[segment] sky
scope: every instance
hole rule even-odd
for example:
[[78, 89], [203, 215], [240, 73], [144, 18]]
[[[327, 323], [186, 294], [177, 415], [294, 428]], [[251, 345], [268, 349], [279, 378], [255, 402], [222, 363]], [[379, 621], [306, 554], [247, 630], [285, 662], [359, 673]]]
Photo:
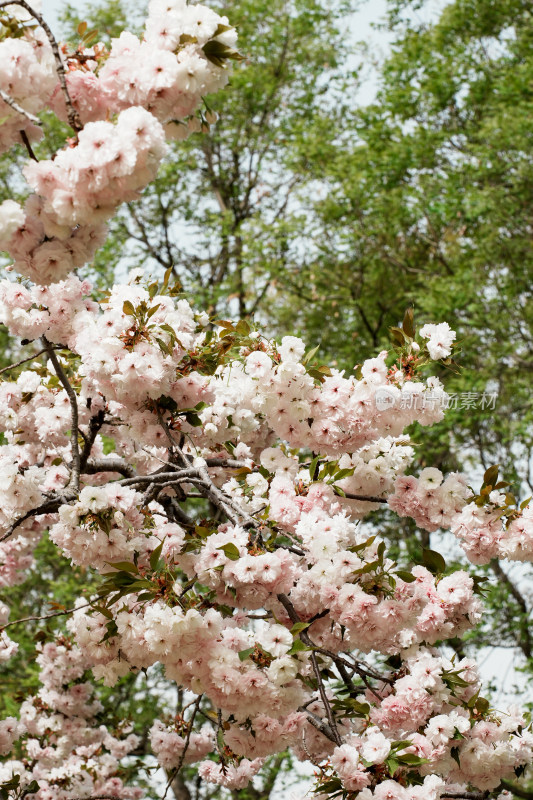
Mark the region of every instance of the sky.
[[[371, 24], [380, 20], [383, 16], [387, 5], [386, 0], [366, 0], [361, 10], [354, 15], [354, 31], [357, 27], [357, 39], [365, 39], [371, 31]], [[42, 0], [42, 10], [48, 22], [54, 24], [57, 19], [57, 13], [59, 8], [64, 4], [64, 0]], [[81, 0], [70, 0], [70, 4], [75, 8], [83, 9], [86, 3]]]

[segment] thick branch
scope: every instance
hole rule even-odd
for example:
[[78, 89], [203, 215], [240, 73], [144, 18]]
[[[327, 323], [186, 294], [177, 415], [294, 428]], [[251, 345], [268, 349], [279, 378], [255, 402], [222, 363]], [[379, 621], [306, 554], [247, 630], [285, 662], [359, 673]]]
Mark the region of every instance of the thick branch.
[[87, 474], [93, 474], [103, 472], [110, 472], [122, 474], [129, 479], [133, 478], [135, 474], [134, 468], [119, 458], [107, 459], [101, 458], [103, 459], [89, 459], [84, 467], [83, 472]]
[[181, 773], [171, 777], [171, 773], [170, 770], [167, 774], [167, 778], [171, 778], [171, 782], [170, 786], [174, 795], [175, 800], [192, 800], [191, 795]]
[[338, 744], [337, 739], [334, 733], [331, 729], [322, 719], [306, 708], [301, 707], [297, 710], [307, 713], [308, 722], [319, 731], [327, 738], [335, 744]]

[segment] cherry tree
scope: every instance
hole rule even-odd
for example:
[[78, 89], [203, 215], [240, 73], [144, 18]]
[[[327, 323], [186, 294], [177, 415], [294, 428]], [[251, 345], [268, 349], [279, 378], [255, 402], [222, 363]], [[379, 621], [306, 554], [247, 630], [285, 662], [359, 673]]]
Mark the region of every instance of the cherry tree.
[[[100, 575], [96, 590], [65, 612], [68, 633], [38, 647], [41, 689], [22, 703], [19, 716], [0, 720], [1, 797], [64, 800], [76, 798], [142, 798], [143, 791], [123, 768], [140, 743], [127, 719], [114, 731], [101, 724], [95, 683], [112, 686], [127, 675], [160, 664], [186, 698], [178, 716], [156, 720], [148, 733], [152, 751], [171, 782], [186, 764], [195, 764], [202, 781], [231, 789], [247, 787], [269, 756], [290, 748], [296, 758], [314, 765], [317, 800], [427, 800], [508, 796], [509, 782], [532, 762], [533, 740], [525, 714], [515, 707], [498, 713], [484, 696], [474, 660], [456, 657], [445, 644], [478, 623], [483, 612], [479, 583], [464, 570], [449, 572], [440, 553], [426, 549], [422, 563], [406, 569], [390, 557], [372, 522], [371, 512], [383, 505], [428, 531], [451, 530], [475, 564], [494, 558], [533, 560], [533, 508], [518, 505], [494, 466], [476, 494], [464, 476], [428, 467], [417, 477], [407, 474], [414, 454], [404, 429], [415, 421], [429, 426], [443, 417], [447, 394], [430, 365], [452, 363], [455, 334], [444, 321], [416, 329], [411, 311], [394, 331], [395, 346], [358, 366], [350, 376], [320, 364], [297, 336], [274, 342], [249, 321], [213, 320], [190, 304], [170, 282], [171, 269], [158, 281], [136, 270], [100, 298], [75, 274], [106, 240], [106, 220], [154, 179], [170, 138], [183, 137], [216, 122], [202, 98], [227, 83], [231, 61], [240, 59], [230, 21], [205, 7], [176, 0], [151, 0], [142, 40], [125, 30], [108, 51], [81, 25], [79, 46], [59, 45], [38, 11], [21, 1], [0, 4], [5, 35], [0, 43], [1, 149], [23, 143], [29, 156], [24, 175], [30, 190], [24, 206], [9, 200], [0, 205], [0, 247], [11, 256], [10, 275], [0, 283], [0, 318], [12, 335], [35, 350], [5, 371], [13, 377], [0, 383], [0, 418], [5, 440], [0, 447], [0, 581], [5, 587], [22, 581], [44, 532], [70, 562]], [[51, 159], [37, 161], [32, 144], [40, 137], [40, 112], [50, 108], [72, 131]], [[0, 606], [0, 659], [7, 662], [17, 650], [9, 607]]]

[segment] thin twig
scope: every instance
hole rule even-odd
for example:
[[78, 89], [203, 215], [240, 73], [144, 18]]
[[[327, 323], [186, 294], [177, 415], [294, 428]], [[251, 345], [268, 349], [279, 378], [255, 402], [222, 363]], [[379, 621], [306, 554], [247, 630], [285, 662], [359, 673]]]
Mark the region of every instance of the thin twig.
[[[48, 352], [47, 348], [44, 348], [32, 355], [17, 362], [5, 367], [0, 370], [0, 375], [7, 371], [14, 369], [29, 361], [31, 361], [37, 358], [44, 353]], [[62, 349], [57, 346], [52, 346], [56, 349]]]
[[80, 472], [83, 471], [87, 463], [93, 446], [97, 436], [105, 421], [105, 410], [99, 410], [95, 415], [91, 416], [89, 423], [89, 430], [86, 436], [81, 429], [79, 431], [84, 439], [84, 446], [82, 451], [80, 454]]
[[31, 145], [26, 131], [22, 129], [20, 131], [20, 135], [23, 143], [31, 159], [37, 162], [39, 161]]
[[311, 662], [313, 667], [323, 705], [328, 719], [329, 725], [334, 735], [337, 746], [342, 746], [342, 740], [338, 731], [329, 700], [327, 696], [321, 672], [317, 661], [316, 652], [313, 650], [310, 655]]
[[24, 514], [12, 523], [4, 534], [0, 538], [0, 543], [8, 539], [23, 522], [30, 518], [41, 514], [52, 513], [56, 512], [61, 505], [70, 499], [74, 499], [69, 496], [63, 496], [59, 498], [54, 498], [47, 500], [42, 504], [36, 508], [29, 511]]
[[9, 622], [0, 627], [0, 632], [9, 627], [31, 621], [39, 621], [73, 613], [80, 608], [85, 608], [90, 606], [93, 604], [89, 602], [87, 603], [73, 608], [60, 611], [41, 616], [32, 616]]
[[[317, 682], [319, 691], [328, 720], [333, 739], [338, 746], [342, 746], [342, 740], [339, 734], [329, 701], [327, 697], [321, 673], [317, 661], [315, 650], [312, 650], [310, 655], [311, 661]], [[301, 621], [292, 604], [286, 595], [282, 594], [278, 594], [278, 599], [285, 608], [292, 622], [297, 623]], [[314, 645], [304, 631], [300, 631], [300, 639], [308, 646], [314, 647]]]
[[31, 122], [36, 125], [40, 126], [42, 123], [40, 119], [24, 109], [14, 100], [6, 93], [0, 88], [0, 98], [8, 105], [14, 110], [25, 117]]
[[171, 472], [157, 472], [147, 475], [137, 475], [131, 478], [127, 478], [120, 481], [120, 485], [127, 486], [138, 484], [143, 484], [162, 483], [173, 480], [177, 481], [186, 477], [196, 478], [200, 477], [198, 469], [192, 467], [187, 469], [177, 469]]
[[183, 765], [189, 745], [193, 727], [194, 720], [198, 711], [203, 695], [199, 695], [194, 704], [195, 705], [188, 724], [188, 729], [184, 744], [184, 748], [181, 754], [178, 764], [169, 777], [162, 800], [165, 800], [169, 789], [175, 777], [179, 772]]
[[523, 798], [526, 800], [532, 800], [533, 796], [533, 792], [517, 786], [511, 782], [507, 780], [503, 779], [501, 783], [499, 788], [502, 788], [512, 793], [518, 797]]

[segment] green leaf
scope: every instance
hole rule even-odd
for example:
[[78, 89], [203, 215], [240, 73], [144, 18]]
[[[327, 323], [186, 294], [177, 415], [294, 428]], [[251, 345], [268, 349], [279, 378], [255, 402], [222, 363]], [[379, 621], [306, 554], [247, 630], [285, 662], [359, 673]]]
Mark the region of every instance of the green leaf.
[[405, 313], [402, 326], [404, 333], [412, 339], [414, 339], [415, 335], [414, 316], [414, 312], [412, 306], [405, 311]]
[[118, 571], [123, 571], [133, 573], [135, 574], [139, 572], [138, 568], [134, 563], [123, 561], [119, 562], [104, 562]]
[[169, 324], [165, 323], [161, 323], [159, 326], [160, 329], [168, 333], [175, 339], [176, 337], [176, 333], [175, 331]]
[[320, 460], [320, 456], [319, 455], [312, 459], [309, 469], [310, 479], [313, 481], [317, 480], [318, 469], [318, 465]]
[[246, 660], [254, 653], [255, 647], [252, 647], [241, 651], [240, 650], [238, 654], [240, 661], [244, 661]]
[[499, 465], [494, 465], [487, 469], [484, 475], [484, 486], [494, 486], [497, 482], [498, 475], [499, 469]]
[[126, 300], [123, 304], [123, 313], [130, 316], [134, 316], [137, 314], [133, 305], [130, 301]]
[[476, 699], [475, 707], [479, 713], [486, 714], [491, 706], [489, 702], [486, 698], [480, 697]]
[[347, 702], [350, 708], [356, 715], [367, 717], [370, 711], [370, 705], [367, 703], [362, 703], [356, 700], [357, 699], [350, 698]]
[[218, 24], [217, 28], [214, 34], [213, 33], [213, 38], [215, 38], [220, 35], [228, 31], [232, 30], [232, 26], [222, 24]]
[[428, 759], [426, 759], [411, 753], [407, 753], [398, 755], [398, 759], [402, 764], [415, 765], [421, 765], [425, 763], [428, 763]]
[[93, 606], [93, 610], [97, 611], [108, 619], [112, 620], [113, 619], [113, 615], [111, 611], [109, 609], [99, 605], [97, 606]]
[[99, 37], [99, 30], [93, 30], [86, 33], [83, 38], [83, 44], [85, 48], [89, 48], [98, 41]]
[[395, 772], [396, 772], [400, 765], [399, 759], [395, 758], [388, 758], [385, 762], [389, 770], [391, 776], [393, 776]]
[[156, 571], [159, 567], [159, 562], [164, 542], [161, 542], [153, 551], [150, 556], [149, 562], [151, 567], [152, 571]]
[[307, 651], [311, 649], [306, 645], [299, 638], [294, 641], [292, 646], [288, 652], [288, 655], [292, 655], [301, 652]]
[[237, 51], [225, 44], [217, 40], [213, 39], [205, 44], [202, 49], [206, 58], [216, 66], [223, 68], [225, 67], [225, 61], [228, 60], [243, 61], [244, 57]]
[[304, 355], [301, 362], [304, 366], [309, 363], [314, 356], [315, 356], [318, 351], [321, 345], [317, 345], [317, 346], [311, 349], [308, 353]]
[[434, 574], [444, 574], [446, 567], [446, 562], [442, 555], [436, 551], [424, 548], [422, 558], [422, 563], [428, 570]]
[[306, 629], [310, 626], [311, 623], [302, 622], [298, 622], [294, 624], [290, 630], [290, 632], [293, 636]]
[[362, 551], [366, 549], [371, 546], [377, 537], [373, 536], [364, 542], [360, 543], [356, 545], [353, 545], [347, 548], [350, 552], [357, 553]]
[[240, 554], [238, 549], [236, 545], [232, 543], [228, 543], [216, 549], [222, 550], [226, 556], [228, 558], [233, 561], [240, 559]]
[[354, 467], [350, 468], [345, 468], [340, 470], [334, 474], [334, 479], [337, 481], [353, 475], [355, 471]]
[[401, 329], [397, 327], [393, 327], [389, 328], [392, 341], [401, 347], [405, 346], [406, 340], [405, 335]]
[[251, 330], [249, 323], [245, 320], [241, 319], [237, 324], [235, 329], [238, 334], [244, 336], [248, 336]]
[[407, 583], [411, 583], [415, 581], [416, 579], [411, 573], [406, 570], [397, 570], [395, 573], [400, 579]]
[[164, 278], [162, 286], [163, 289], [166, 289], [168, 287], [169, 281], [173, 271], [173, 267], [169, 267], [165, 272], [164, 274]]

